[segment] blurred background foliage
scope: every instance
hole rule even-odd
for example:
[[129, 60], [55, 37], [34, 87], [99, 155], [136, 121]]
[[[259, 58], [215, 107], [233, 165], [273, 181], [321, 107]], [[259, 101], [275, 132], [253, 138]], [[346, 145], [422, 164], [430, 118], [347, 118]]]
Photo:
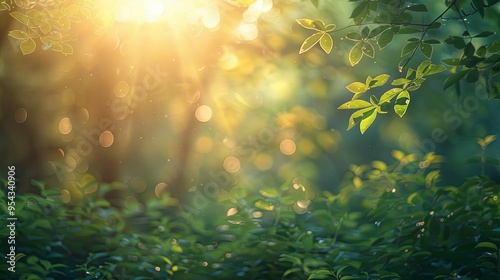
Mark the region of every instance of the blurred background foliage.
[[[43, 216], [61, 217], [61, 222], [26, 226], [20, 234], [27, 245], [31, 231], [42, 227], [39, 239], [61, 231], [47, 245], [24, 252], [27, 265], [40, 264], [44, 272], [50, 271], [39, 252], [49, 245], [53, 262], [62, 262], [67, 252], [73, 252], [80, 269], [61, 270], [67, 275], [123, 278], [150, 273], [164, 278], [179, 270], [195, 273], [178, 279], [228, 277], [235, 272], [258, 279], [284, 277], [335, 277], [379, 273], [398, 273], [402, 277], [429, 277], [390, 264], [428, 263], [424, 274], [443, 267], [443, 275], [489, 275], [475, 266], [462, 272], [455, 267], [477, 261], [481, 254], [469, 253], [479, 242], [498, 242], [497, 223], [498, 190], [500, 141], [490, 142], [486, 153], [474, 140], [499, 133], [498, 101], [482, 79], [474, 83], [460, 83], [443, 91], [443, 82], [454, 69], [431, 76], [414, 95], [403, 119], [392, 112], [376, 120], [363, 136], [356, 130], [346, 130], [350, 113], [336, 109], [353, 96], [346, 88], [350, 83], [386, 73], [395, 78], [405, 77], [398, 71], [401, 49], [409, 37], [398, 36], [373, 59], [365, 56], [353, 67], [347, 56], [356, 42], [345, 38], [349, 32], [362, 32], [362, 27], [342, 28], [356, 23], [349, 15], [362, 1], [215, 1], [121, 1], [74, 0], [6, 1], [0, 7], [0, 121], [4, 137], [0, 138], [1, 164], [17, 166], [18, 194], [33, 194]], [[430, 38], [448, 38], [450, 34], [462, 34], [465, 24], [471, 34], [499, 30], [499, 5], [486, 8], [483, 20], [479, 12], [464, 19], [443, 18], [439, 29], [429, 31]], [[321, 19], [327, 24], [336, 23], [333, 50], [327, 55], [318, 45], [299, 55], [300, 44], [312, 33], [295, 22], [300, 18]], [[464, 206], [467, 192], [474, 193], [476, 212], [466, 212], [467, 226], [457, 217], [447, 230], [451, 232], [484, 221], [482, 231], [495, 233], [494, 237], [466, 232], [444, 237], [439, 219], [427, 213], [442, 208], [440, 219]], [[395, 1], [403, 5], [426, 4], [430, 13], [413, 13], [415, 22], [429, 22], [447, 7], [445, 1]], [[432, 63], [460, 55], [462, 50], [444, 43], [433, 47]], [[428, 251], [437, 241], [469, 256], [454, 262], [443, 252]], [[415, 245], [420, 223], [438, 223], [421, 249]], [[383, 205], [387, 230], [387, 236], [380, 236], [378, 213], [366, 214], [375, 205]], [[359, 251], [380, 249], [388, 253], [384, 257], [362, 260]], [[457, 190], [435, 188], [433, 178], [441, 178], [440, 186], [461, 186], [467, 178], [477, 175], [489, 177], [477, 177]], [[73, 236], [95, 243], [95, 247], [83, 248], [68, 239]], [[241, 255], [227, 268], [214, 265], [232, 254]], [[418, 253], [413, 259], [391, 260], [402, 251]], [[407, 66], [415, 69], [426, 56], [418, 54]], [[497, 34], [479, 40], [482, 45], [499, 39]], [[388, 174], [392, 188], [381, 182], [380, 173]], [[426, 168], [441, 162], [439, 176]], [[407, 231], [408, 240], [400, 240], [397, 226]], [[443, 192], [458, 204], [447, 207]], [[474, 241], [457, 250], [461, 238]], [[411, 162], [413, 166], [404, 176], [399, 173]], [[49, 189], [53, 200], [40, 201]], [[476, 185], [490, 186], [485, 190], [475, 190]], [[388, 264], [378, 268], [375, 259]], [[342, 243], [335, 243], [342, 232]], [[495, 249], [484, 245], [493, 255]], [[120, 268], [115, 265], [127, 259]]]

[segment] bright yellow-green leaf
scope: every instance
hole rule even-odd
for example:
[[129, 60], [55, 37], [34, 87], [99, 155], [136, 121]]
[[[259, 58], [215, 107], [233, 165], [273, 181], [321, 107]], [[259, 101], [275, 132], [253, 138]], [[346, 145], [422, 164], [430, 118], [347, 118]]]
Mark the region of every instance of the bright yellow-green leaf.
[[356, 65], [361, 59], [363, 55], [362, 46], [363, 46], [363, 42], [359, 42], [350, 50], [349, 55], [349, 61], [351, 65], [352, 66]]
[[314, 30], [321, 31], [321, 29], [315, 24], [313, 20], [307, 19], [298, 19], [296, 20], [298, 24], [305, 28]]
[[347, 130], [349, 130], [362, 120], [364, 113], [365, 113], [371, 110], [376, 110], [371, 107], [367, 108], [361, 109], [353, 113], [350, 117]]
[[69, 16], [70, 15], [75, 15], [79, 12], [80, 8], [80, 5], [71, 5], [65, 8], [64, 9], [64, 13]]
[[362, 49], [363, 54], [371, 58], [374, 58], [374, 48], [372, 44], [368, 42], [363, 42]]
[[336, 25], [334, 24], [329, 24], [325, 26], [325, 30], [326, 32], [330, 32], [334, 30], [336, 27]]
[[171, 248], [172, 251], [178, 253], [183, 253], [183, 251], [182, 247], [181, 247], [178, 245], [173, 245]]
[[259, 192], [262, 196], [269, 198], [273, 198], [278, 197], [279, 194], [278, 193], [276, 189], [272, 188], [262, 188], [264, 189], [260, 189]]
[[347, 89], [353, 93], [363, 93], [367, 91], [368, 89], [368, 88], [364, 83], [358, 82], [354, 82], [352, 83], [346, 87]]
[[11, 30], [8, 35], [13, 38], [21, 40], [25, 40], [25, 39], [29, 38], [28, 34], [21, 30]]
[[349, 101], [345, 103], [338, 107], [338, 109], [356, 109], [365, 108], [371, 106], [372, 106], [372, 104], [366, 101], [362, 100], [352, 100], [354, 101]]
[[301, 54], [307, 51], [317, 44], [325, 33], [323, 32], [320, 32], [316, 33], [307, 38], [306, 39], [301, 46], [299, 53], [300, 54]]
[[377, 87], [384, 85], [387, 81], [389, 79], [390, 75], [386, 74], [380, 74], [374, 78], [368, 83], [367, 84], [370, 88]]
[[401, 88], [394, 88], [387, 91], [381, 96], [379, 104], [381, 105], [392, 100], [393, 97], [399, 94], [402, 90]]
[[408, 91], [405, 90], [398, 94], [396, 101], [396, 104], [394, 105], [394, 109], [397, 114], [401, 117], [405, 114], [408, 106], [410, 102], [410, 96]]
[[18, 12], [11, 12], [10, 14], [13, 18], [22, 23], [26, 25], [28, 25], [29, 21], [29, 17], [22, 13]]
[[271, 203], [262, 201], [263, 200], [258, 200], [260, 201], [255, 202], [255, 206], [260, 209], [270, 211], [274, 210], [274, 206]]
[[367, 112], [363, 115], [363, 119], [361, 121], [360, 126], [360, 130], [361, 134], [365, 134], [364, 133], [373, 123], [376, 118], [377, 114], [377, 112], [375, 109], [371, 109], [373, 110]]
[[66, 43], [62, 43], [61, 46], [61, 50], [63, 54], [68, 55], [72, 55], [73, 53], [73, 47], [70, 45]]
[[51, 30], [51, 25], [49, 23], [43, 22], [42, 22], [39, 27], [40, 27], [40, 30], [45, 34], [49, 33]]
[[36, 48], [36, 42], [32, 39], [30, 38], [24, 41], [20, 44], [20, 48], [24, 56], [25, 55], [32, 53]]
[[0, 3], [0, 11], [4, 11], [6, 10], [10, 11], [11, 9], [10, 5], [8, 3], [4, 2]]
[[331, 36], [329, 34], [325, 33], [321, 38], [320, 41], [320, 45], [323, 50], [328, 54], [330, 53], [333, 47], [333, 40]]

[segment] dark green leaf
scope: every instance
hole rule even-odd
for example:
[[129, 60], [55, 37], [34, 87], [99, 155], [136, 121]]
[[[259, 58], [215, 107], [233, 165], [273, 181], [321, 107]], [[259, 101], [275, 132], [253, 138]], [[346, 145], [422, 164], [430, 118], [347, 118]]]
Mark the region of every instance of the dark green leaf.
[[365, 1], [365, 2], [360, 3], [353, 11], [350, 17], [351, 18], [358, 18], [362, 17], [364, 18], [368, 12], [368, 2]]
[[457, 83], [469, 73], [471, 69], [467, 69], [453, 74], [446, 79], [444, 83], [444, 88], [445, 90], [451, 86]]
[[463, 38], [459, 36], [450, 36], [449, 38], [445, 39], [445, 42], [448, 44], [452, 45], [456, 48], [459, 49], [463, 49], [465, 46], [465, 42]]
[[361, 34], [353, 32], [349, 32], [351, 33], [346, 34], [346, 38], [350, 40], [357, 41], [361, 41], [362, 39], [362, 38]]
[[404, 27], [399, 30], [398, 34], [412, 34], [422, 32], [422, 30], [414, 27]]
[[493, 53], [500, 52], [500, 41], [495, 41], [488, 45], [487, 50], [488, 53]]
[[431, 59], [433, 50], [433, 48], [431, 44], [423, 43], [420, 44], [420, 49], [423, 55], [424, 54], [427, 58]]
[[426, 6], [427, 5], [421, 4], [417, 4], [410, 6], [406, 8], [406, 10], [420, 12], [427, 12], [428, 10]]
[[484, 19], [484, 0], [472, 0], [472, 3], [475, 9], [479, 12], [480, 16]]
[[422, 42], [429, 44], [440, 44], [442, 43], [438, 40], [434, 39], [428, 39], [430, 40], [425, 40]]
[[496, 76], [500, 71], [500, 62], [497, 62], [497, 63], [493, 65], [490, 71], [490, 77]]
[[441, 61], [447, 64], [452, 66], [456, 66], [463, 65], [463, 63], [462, 63], [460, 58], [447, 58], [449, 59], [444, 59]]
[[466, 74], [465, 80], [470, 83], [475, 83], [479, 78], [479, 72], [477, 68], [474, 68]]
[[483, 37], [488, 37], [493, 35], [497, 33], [490, 31], [484, 31], [472, 37], [478, 38]]
[[428, 28], [431, 29], [436, 29], [440, 27], [441, 25], [441, 23], [436, 21], [437, 22], [432, 22], [434, 23], [430, 24]]
[[375, 37], [382, 33], [384, 31], [391, 27], [388, 25], [382, 25], [384, 26], [379, 26], [374, 29], [371, 30], [367, 38], [370, 39]]
[[496, 244], [489, 242], [482, 242], [478, 244], [473, 248], [476, 249], [483, 248], [490, 249], [494, 251], [498, 251], [498, 248]]
[[387, 29], [381, 33], [377, 40], [377, 44], [379, 45], [379, 49], [383, 49], [384, 48], [393, 40], [394, 34], [393, 30], [391, 29]]
[[403, 57], [407, 55], [416, 49], [419, 44], [418, 42], [409, 42], [411, 43], [407, 43], [403, 48], [401, 53], [401, 57]]

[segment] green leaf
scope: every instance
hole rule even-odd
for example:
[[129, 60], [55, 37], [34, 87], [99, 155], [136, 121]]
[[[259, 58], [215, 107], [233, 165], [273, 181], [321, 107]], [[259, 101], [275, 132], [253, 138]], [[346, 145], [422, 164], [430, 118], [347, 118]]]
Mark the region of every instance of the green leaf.
[[391, 84], [392, 85], [401, 85], [411, 82], [411, 80], [404, 78], [397, 78], [399, 79], [395, 79]]
[[333, 40], [331, 36], [329, 34], [325, 33], [324, 33], [320, 40], [320, 45], [323, 50], [328, 54], [330, 53], [333, 47]]
[[434, 22], [428, 26], [428, 29], [436, 29], [440, 27], [441, 25], [441, 23], [436, 21], [437, 22]]
[[349, 130], [353, 127], [363, 119], [363, 114], [371, 110], [375, 110], [374, 108], [371, 107], [367, 108], [361, 109], [353, 113], [350, 117], [347, 130]]
[[473, 248], [476, 249], [481, 248], [492, 249], [494, 251], [498, 251], [498, 248], [496, 244], [489, 242], [482, 242], [478, 244]]
[[420, 49], [422, 53], [423, 54], [428, 58], [430, 59], [432, 55], [433, 49], [432, 45], [430, 44], [425, 43], [421, 43], [420, 45]]
[[405, 9], [409, 11], [423, 12], [427, 12], [428, 10], [426, 6], [427, 5], [421, 4], [417, 4], [410, 6]]
[[361, 34], [355, 32], [351, 32], [347, 34], [346, 33], [346, 38], [350, 40], [357, 41], [361, 41], [362, 39], [362, 38]]
[[373, 123], [376, 118], [377, 114], [377, 112], [375, 109], [371, 109], [373, 110], [366, 112], [367, 113], [363, 114], [363, 118], [361, 121], [360, 126], [360, 130], [361, 134], [365, 134], [364, 133]]
[[352, 66], [356, 65], [361, 59], [363, 55], [362, 46], [363, 46], [363, 42], [359, 42], [350, 50], [349, 55], [349, 61], [351, 65]]
[[363, 93], [367, 91], [368, 89], [368, 88], [364, 83], [358, 82], [354, 82], [352, 83], [346, 87], [347, 89], [353, 93]]
[[377, 87], [384, 85], [388, 80], [390, 76], [391, 75], [385, 74], [381, 74], [372, 79], [368, 84], [368, 85], [370, 88]]
[[273, 211], [274, 210], [274, 206], [271, 203], [263, 201], [264, 200], [257, 200], [259, 201], [255, 202], [255, 206], [260, 209], [269, 211]]
[[490, 71], [489, 75], [490, 77], [494, 77], [496, 75], [500, 72], [500, 62], [497, 62], [497, 63], [493, 65]]
[[438, 40], [434, 39], [428, 39], [430, 40], [425, 40], [422, 42], [429, 44], [440, 44], [442, 43]]
[[410, 42], [405, 45], [402, 50], [401, 57], [403, 57], [407, 55], [416, 49], [419, 44], [418, 42]]
[[326, 32], [330, 32], [334, 30], [336, 28], [336, 24], [330, 24], [326, 25], [324, 29]]
[[444, 90], [457, 83], [471, 71], [471, 69], [467, 69], [453, 74], [446, 79], [444, 83]]
[[[353, 19], [362, 17], [364, 18], [368, 12], [368, 3], [369, 2], [365, 1], [356, 6], [356, 7], [351, 14], [350, 18], [354, 18]], [[359, 24], [358, 22], [357, 24]]]
[[466, 74], [465, 80], [470, 83], [475, 83], [479, 78], [479, 70], [476, 68], [474, 68]]
[[381, 96], [380, 100], [379, 105], [381, 105], [392, 100], [393, 97], [399, 94], [399, 93], [403, 91], [401, 88], [394, 88], [387, 91]]
[[450, 36], [449, 38], [445, 39], [445, 42], [448, 44], [452, 45], [456, 48], [459, 49], [463, 49], [465, 46], [465, 42], [463, 38], [459, 36]]
[[66, 55], [72, 55], [73, 53], [73, 47], [70, 45], [66, 43], [62, 43], [61, 45], [62, 49], [62, 53]]
[[8, 35], [13, 38], [21, 40], [24, 40], [29, 38], [29, 35], [24, 32], [25, 31], [19, 30], [11, 30]]
[[401, 117], [403, 117], [407, 110], [407, 108], [410, 102], [410, 96], [408, 91], [404, 90], [397, 96], [396, 100], [396, 104], [394, 105], [394, 109], [397, 114]]
[[493, 53], [500, 52], [500, 41], [495, 41], [488, 45], [487, 50], [488, 53]]
[[475, 9], [479, 12], [480, 16], [484, 19], [484, 0], [472, 0], [472, 3]]
[[315, 19], [317, 20], [313, 20], [313, 25], [320, 30], [325, 30], [325, 25], [323, 21], [319, 19]]
[[305, 40], [301, 46], [299, 53], [300, 54], [301, 54], [309, 50], [310, 49], [319, 42], [323, 35], [324, 34], [326, 34], [323, 32], [318, 32], [314, 34], [305, 39]]
[[20, 44], [20, 48], [23, 54], [23, 55], [27, 55], [32, 53], [36, 48], [36, 42], [32, 39], [30, 38], [24, 41]]
[[448, 69], [445, 66], [441, 65], [439, 65], [431, 64], [424, 72], [425, 75], [431, 75], [443, 72], [444, 71]]
[[422, 32], [422, 30], [414, 27], [404, 27], [399, 30], [398, 34], [411, 34], [418, 33]]
[[490, 31], [484, 31], [474, 36], [473, 37], [475, 38], [488, 37], [493, 35], [497, 33]]
[[279, 196], [279, 194], [277, 190], [273, 188], [267, 187], [269, 188], [263, 188], [259, 190], [259, 193], [263, 196], [269, 198], [275, 198]]
[[23, 14], [19, 12], [11, 12], [10, 14], [13, 18], [22, 23], [25, 25], [28, 25], [29, 21], [29, 17], [24, 14]]
[[384, 26], [379, 26], [375, 28], [370, 31], [368, 37], [366, 38], [370, 39], [375, 37], [382, 33], [384, 31], [391, 27], [388, 25], [382, 25]]
[[377, 40], [377, 44], [378, 44], [380, 50], [386, 47], [393, 39], [394, 35], [394, 31], [391, 29], [387, 29], [381, 33]]
[[305, 19], [298, 19], [296, 20], [298, 24], [305, 28], [314, 30], [321, 31], [321, 29], [315, 24], [313, 20], [303, 18]]
[[359, 109], [368, 107], [372, 106], [372, 104], [366, 101], [357, 99], [358, 100], [355, 100], [349, 101], [345, 103], [338, 107], [338, 109]]
[[425, 60], [417, 67], [416, 74], [416, 78], [420, 78], [423, 77], [423, 74], [426, 69], [430, 66], [431, 62], [430, 60]]
[[364, 54], [371, 58], [374, 58], [374, 48], [372, 44], [368, 42], [363, 42], [362, 50]]
[[456, 66], [463, 65], [463, 63], [462, 63], [460, 58], [447, 58], [449, 59], [444, 59], [441, 61], [447, 64], [452, 66]]
[[317, 8], [318, 8], [319, 2], [319, 0], [311, 0], [311, 3]]

